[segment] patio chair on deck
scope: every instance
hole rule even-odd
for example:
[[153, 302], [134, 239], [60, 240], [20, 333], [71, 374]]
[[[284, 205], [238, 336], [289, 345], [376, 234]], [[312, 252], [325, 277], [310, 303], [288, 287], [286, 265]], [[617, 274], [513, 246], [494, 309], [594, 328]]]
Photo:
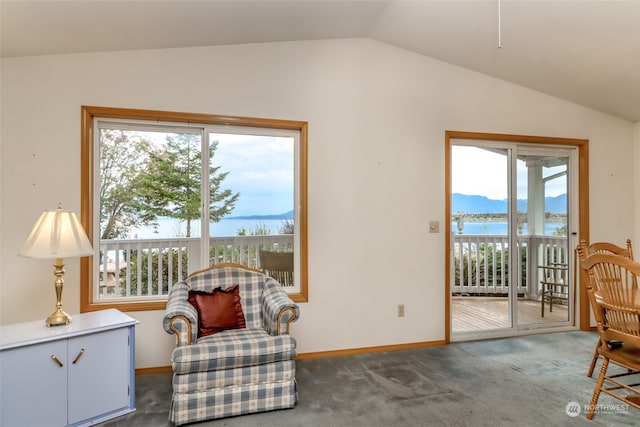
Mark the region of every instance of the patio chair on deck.
[[[603, 359], [602, 365], [596, 382], [592, 399], [587, 411], [587, 419], [593, 419], [598, 402], [600, 393], [604, 392], [630, 406], [640, 409], [640, 389], [638, 379], [640, 372], [640, 291], [637, 287], [637, 279], [640, 274], [640, 264], [618, 255], [597, 253], [587, 256], [581, 263], [583, 268], [587, 273], [586, 290], [596, 319], [598, 332], [602, 343], [618, 342], [618, 345], [599, 345], [598, 350]], [[614, 374], [608, 373], [611, 361], [627, 370], [614, 369]]]
[[[624, 257], [633, 260], [632, 244], [630, 239], [627, 239], [625, 248], [608, 242], [595, 242], [588, 246], [585, 240], [581, 241], [577, 248], [578, 257], [582, 261], [589, 255], [598, 253], [603, 254], [612, 254]], [[588, 378], [592, 376], [597, 362], [599, 358], [599, 347], [604, 344], [599, 337], [591, 363], [587, 373]]]
[[294, 262], [293, 252], [277, 252], [260, 249], [259, 254], [260, 267], [263, 272], [277, 281], [283, 286], [294, 286], [293, 280]]
[[553, 310], [553, 304], [568, 304], [569, 288], [568, 265], [563, 263], [548, 263], [550, 264], [538, 266], [542, 271], [542, 277], [540, 281], [541, 287], [541, 317], [544, 317], [545, 304], [548, 303], [550, 314]]

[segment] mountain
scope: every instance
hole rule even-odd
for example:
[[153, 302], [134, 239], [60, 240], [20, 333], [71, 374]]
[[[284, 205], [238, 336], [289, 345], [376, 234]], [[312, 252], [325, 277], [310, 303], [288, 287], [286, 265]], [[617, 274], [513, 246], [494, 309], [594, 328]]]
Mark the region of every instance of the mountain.
[[545, 212], [554, 213], [567, 213], [567, 199], [566, 194], [564, 194], [554, 197], [549, 197], [545, 198]]
[[[452, 193], [452, 213], [460, 212], [469, 213], [503, 213], [507, 211], [507, 199], [499, 200], [490, 199], [484, 196], [476, 195], [466, 195], [458, 193]], [[558, 196], [545, 198], [545, 212], [552, 213], [558, 213], [565, 214], [567, 211], [567, 202], [566, 193]], [[517, 211], [526, 213], [528, 204], [526, 199], [517, 199]]]
[[292, 210], [287, 212], [279, 214], [269, 215], [252, 215], [240, 216], [226, 217], [221, 219], [231, 219], [254, 220], [293, 220], [294, 216], [294, 211]]

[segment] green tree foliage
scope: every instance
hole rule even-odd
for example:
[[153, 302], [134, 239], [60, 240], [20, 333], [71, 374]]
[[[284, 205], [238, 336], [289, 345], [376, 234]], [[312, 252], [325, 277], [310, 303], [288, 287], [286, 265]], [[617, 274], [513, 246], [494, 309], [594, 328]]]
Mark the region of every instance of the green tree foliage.
[[[481, 286], [493, 286], [494, 282], [496, 286], [508, 286], [512, 279], [509, 270], [509, 252], [507, 248], [498, 249], [494, 249], [493, 245], [488, 245], [484, 243], [480, 243], [476, 245], [470, 245], [471, 254], [466, 250], [463, 252], [461, 265], [458, 251], [455, 251], [454, 285], [460, 286], [464, 289], [469, 286], [469, 282], [476, 283]], [[526, 246], [519, 247], [520, 253], [520, 287], [525, 287], [527, 283], [527, 262], [528, 250]], [[504, 268], [504, 281], [503, 278], [503, 266]]]
[[[166, 144], [161, 148], [150, 152], [148, 168], [140, 174], [140, 185], [138, 189], [135, 205], [138, 210], [149, 213], [155, 217], [170, 217], [186, 221], [186, 237], [191, 237], [192, 233], [191, 225], [192, 221], [200, 219], [200, 214], [202, 175], [202, 156], [199, 135], [187, 134], [175, 134], [166, 138]], [[209, 198], [210, 220], [216, 222], [233, 210], [240, 194], [227, 189], [222, 190], [221, 185], [229, 172], [220, 172], [218, 167], [209, 167]], [[214, 142], [210, 145], [209, 158], [214, 157], [218, 142]]]
[[[163, 216], [184, 220], [187, 224], [187, 237], [191, 237], [191, 222], [200, 218], [202, 175], [202, 158], [199, 135], [175, 134], [167, 137], [164, 144], [155, 143], [141, 133], [124, 130], [102, 130], [100, 137], [100, 214], [101, 240], [125, 238], [133, 227], [157, 225], [157, 218]], [[152, 295], [158, 295], [158, 281], [163, 282], [163, 289], [178, 279], [178, 253], [166, 250], [160, 253], [144, 251], [138, 273], [137, 252], [132, 252], [128, 263], [131, 269], [131, 292], [135, 295], [140, 287], [142, 295], [146, 295], [150, 290]], [[211, 167], [209, 176], [210, 218], [215, 222], [232, 211], [240, 195], [228, 189], [221, 190], [221, 184], [228, 174], [219, 172], [219, 167]], [[187, 251], [182, 252], [182, 277], [186, 277], [188, 262]], [[213, 158], [217, 145], [216, 141], [210, 146], [209, 158]], [[162, 279], [157, 276], [159, 262], [164, 266]], [[168, 277], [167, 263], [173, 264], [172, 277]], [[140, 273], [141, 283], [137, 282]], [[153, 288], [148, 290], [149, 282]]]
[[[161, 251], [155, 250], [147, 251], [147, 250], [140, 252], [140, 283], [138, 283], [138, 261], [139, 253], [136, 251], [131, 252], [130, 266], [131, 270], [131, 284], [130, 295], [138, 295], [138, 287], [140, 287], [140, 295], [163, 295], [168, 293], [168, 288], [169, 284], [175, 284], [181, 279], [187, 278], [188, 272], [188, 253], [185, 248], [180, 255], [176, 249], [166, 249]], [[159, 262], [162, 262], [162, 277], [158, 278]], [[149, 256], [151, 256], [151, 271], [149, 271]], [[162, 283], [162, 289], [158, 289], [158, 283]], [[121, 289], [122, 294], [126, 294], [126, 289]], [[171, 270], [171, 277], [169, 277], [169, 270]], [[151, 283], [151, 290], [149, 290], [149, 283]], [[182, 258], [181, 262], [178, 261], [181, 256]], [[179, 273], [181, 267], [181, 275]]]
[[155, 218], [152, 214], [136, 207], [135, 198], [141, 184], [140, 179], [140, 173], [148, 167], [150, 146], [150, 141], [144, 137], [120, 130], [103, 130], [100, 136], [100, 186], [99, 190], [100, 202], [100, 221], [101, 239], [113, 239], [126, 236], [129, 230], [133, 227], [151, 224]]
[[283, 220], [280, 228], [279, 231], [280, 234], [293, 234], [295, 233], [294, 222], [289, 220]]
[[[221, 259], [225, 256], [229, 259], [242, 259], [255, 260], [257, 257], [257, 252], [254, 246], [248, 245], [228, 245], [230, 246], [217, 248], [217, 255], [215, 249], [212, 250], [212, 255], [216, 255], [217, 259]], [[245, 228], [241, 228], [236, 231], [236, 235], [241, 236], [267, 236], [271, 234], [269, 229], [264, 223], [257, 223], [252, 230], [248, 230]]]
[[248, 235], [253, 236], [265, 236], [271, 234], [269, 228], [265, 224], [261, 223], [257, 223], [252, 230], [247, 231], [247, 229], [243, 228], [238, 229], [235, 233], [239, 236], [244, 236]]
[[[236, 231], [236, 235], [240, 236], [244, 236], [248, 235], [253, 236], [258, 236], [269, 235], [271, 234], [269, 229], [266, 225], [261, 223], [257, 223], [252, 230], [248, 230], [245, 228], [241, 228]], [[294, 225], [293, 221], [287, 220], [283, 220], [279, 229], [279, 234], [294, 234], [295, 232]]]
[[567, 236], [567, 225], [565, 224], [564, 226], [558, 227], [553, 231], [552, 235], [555, 236]]

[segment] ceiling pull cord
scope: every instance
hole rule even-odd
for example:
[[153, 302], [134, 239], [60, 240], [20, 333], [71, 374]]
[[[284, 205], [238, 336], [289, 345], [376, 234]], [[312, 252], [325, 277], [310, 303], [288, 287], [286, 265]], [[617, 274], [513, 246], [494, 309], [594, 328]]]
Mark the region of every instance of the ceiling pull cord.
[[502, 48], [501, 26], [501, 0], [498, 0], [498, 44], [497, 48], [500, 49]]

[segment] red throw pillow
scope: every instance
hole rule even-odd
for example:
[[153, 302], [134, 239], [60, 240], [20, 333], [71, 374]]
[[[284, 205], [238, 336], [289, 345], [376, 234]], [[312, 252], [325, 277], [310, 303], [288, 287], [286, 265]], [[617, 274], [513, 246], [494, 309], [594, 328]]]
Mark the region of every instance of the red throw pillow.
[[241, 329], [246, 328], [245, 320], [240, 300], [239, 287], [237, 284], [224, 289], [220, 287], [214, 289], [210, 292], [198, 291], [189, 291], [188, 301], [197, 309], [199, 317], [198, 338], [231, 329]]

